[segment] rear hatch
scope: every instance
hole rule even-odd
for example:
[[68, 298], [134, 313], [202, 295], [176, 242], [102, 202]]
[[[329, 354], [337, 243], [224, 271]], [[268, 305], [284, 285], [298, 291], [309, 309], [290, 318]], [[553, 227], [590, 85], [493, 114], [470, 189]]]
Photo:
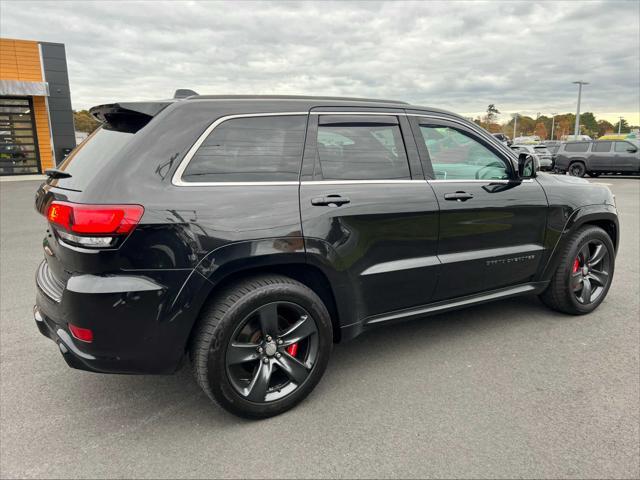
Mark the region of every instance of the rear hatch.
[[544, 158], [551, 158], [551, 153], [546, 146], [542, 145], [538, 146], [533, 146], [535, 152], [539, 157]]
[[88, 183], [99, 175], [101, 170], [133, 139], [134, 135], [171, 102], [140, 102], [109, 104], [93, 107], [89, 112], [103, 124], [76, 148], [71, 153], [57, 169], [59, 178], [50, 178], [46, 183], [52, 186], [67, 190], [82, 191], [87, 187]]
[[90, 109], [91, 114], [102, 122], [101, 126], [75, 149], [38, 189], [35, 200], [36, 209], [48, 220], [47, 232], [43, 242], [46, 262], [38, 269], [38, 284], [46, 283], [45, 293], [54, 300], [57, 292], [61, 293], [71, 275], [78, 272], [100, 274], [119, 269], [116, 251], [142, 215], [139, 206], [121, 205], [99, 205], [86, 200], [93, 198], [90, 191], [92, 182], [109, 182], [99, 176], [109, 162], [119, 161], [119, 154], [151, 119], [171, 102], [167, 101], [150, 103], [126, 103], [103, 105]]

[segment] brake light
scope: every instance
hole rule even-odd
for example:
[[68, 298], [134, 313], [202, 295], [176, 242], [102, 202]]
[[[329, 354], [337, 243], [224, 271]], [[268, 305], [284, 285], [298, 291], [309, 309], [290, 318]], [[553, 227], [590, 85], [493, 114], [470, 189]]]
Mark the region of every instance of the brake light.
[[85, 328], [79, 327], [69, 323], [69, 329], [74, 338], [84, 342], [91, 343], [93, 340], [93, 334], [92, 330]]
[[55, 201], [50, 204], [47, 215], [49, 221], [71, 232], [86, 234], [126, 234], [133, 230], [140, 220], [145, 209], [139, 205], [89, 205]]
[[63, 240], [76, 245], [95, 248], [104, 248], [113, 246], [117, 240], [118, 236], [130, 233], [139, 222], [144, 212], [144, 208], [139, 205], [99, 205], [77, 204], [68, 202], [54, 201], [49, 206], [47, 212], [47, 219], [55, 226], [58, 233]]

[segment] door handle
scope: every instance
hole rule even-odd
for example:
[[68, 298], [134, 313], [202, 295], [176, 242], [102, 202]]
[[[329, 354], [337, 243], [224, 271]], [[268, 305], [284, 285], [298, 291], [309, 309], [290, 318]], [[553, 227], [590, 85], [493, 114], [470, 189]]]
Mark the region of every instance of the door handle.
[[315, 206], [324, 206], [337, 207], [346, 204], [350, 203], [350, 199], [346, 197], [343, 197], [339, 195], [327, 195], [329, 196], [311, 198], [311, 204]]
[[454, 193], [446, 193], [444, 196], [445, 200], [455, 201], [459, 201], [462, 202], [473, 198], [473, 194], [462, 191], [458, 191]]

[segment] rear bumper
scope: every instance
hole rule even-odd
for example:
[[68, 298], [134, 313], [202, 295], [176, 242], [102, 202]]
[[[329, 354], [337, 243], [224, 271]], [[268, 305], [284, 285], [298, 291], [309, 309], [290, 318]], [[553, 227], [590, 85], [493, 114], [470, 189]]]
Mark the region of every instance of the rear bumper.
[[57, 345], [66, 363], [71, 367], [77, 369], [95, 372], [103, 372], [108, 371], [100, 368], [102, 361], [91, 355], [83, 352], [78, 348], [71, 337], [68, 332], [61, 328], [57, 327], [53, 321], [41, 313], [37, 305], [33, 308], [34, 319], [41, 334], [54, 341]]
[[[59, 284], [44, 265], [40, 266], [36, 275], [37, 292], [34, 310], [34, 319], [40, 332], [55, 342], [70, 367], [95, 372], [107, 373], [158, 374], [171, 373], [180, 367], [189, 333], [194, 319], [193, 312], [187, 309], [172, 309], [175, 287], [168, 287], [147, 276], [119, 275], [104, 276], [82, 275], [70, 278], [66, 285]], [[91, 343], [84, 342], [73, 337], [69, 329], [69, 324], [92, 330], [94, 338]], [[168, 273], [165, 279], [179, 287], [183, 284], [185, 278], [169, 278], [175, 273]], [[185, 290], [190, 291], [187, 284]]]

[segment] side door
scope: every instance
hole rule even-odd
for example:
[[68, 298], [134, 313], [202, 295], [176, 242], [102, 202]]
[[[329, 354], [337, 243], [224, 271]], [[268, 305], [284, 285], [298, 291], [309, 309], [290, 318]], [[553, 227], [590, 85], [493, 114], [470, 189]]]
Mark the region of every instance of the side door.
[[596, 171], [608, 171], [615, 170], [616, 168], [612, 152], [613, 142], [609, 141], [597, 141], [592, 144], [591, 154], [589, 157], [589, 162], [588, 169]]
[[441, 263], [441, 276], [432, 300], [442, 300], [529, 282], [536, 276], [543, 256], [548, 204], [544, 191], [536, 180], [520, 180], [516, 178], [514, 164], [507, 151], [493, 141], [488, 134], [461, 120], [438, 115], [430, 116], [417, 114], [410, 117], [419, 150], [424, 161], [425, 173], [439, 203], [440, 217], [438, 256]]
[[426, 183], [409, 123], [402, 111], [337, 110], [311, 110], [301, 178], [300, 197], [302, 227], [308, 259], [334, 271], [342, 283], [347, 281], [355, 293], [350, 302], [354, 304], [353, 322], [374, 315], [427, 303], [431, 299], [437, 280], [439, 265], [436, 253], [438, 237], [438, 203], [432, 190]]
[[614, 146], [613, 161], [616, 171], [625, 172], [636, 172], [640, 171], [640, 157], [637, 147], [629, 142], [625, 141], [615, 141]]

